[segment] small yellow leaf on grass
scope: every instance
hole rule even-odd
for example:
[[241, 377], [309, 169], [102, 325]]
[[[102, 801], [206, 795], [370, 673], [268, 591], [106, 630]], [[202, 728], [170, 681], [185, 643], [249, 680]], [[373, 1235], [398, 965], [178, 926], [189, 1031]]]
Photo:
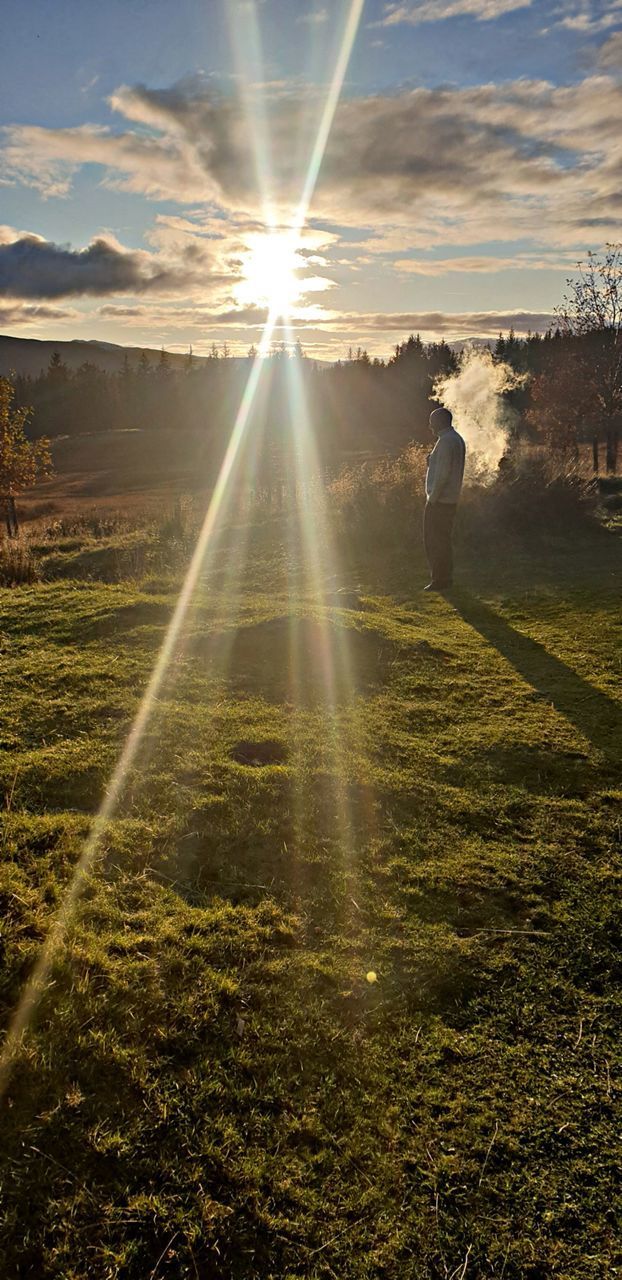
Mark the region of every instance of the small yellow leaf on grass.
[[372, 984], [377, 981], [377, 974], [373, 971], [369, 971], [366, 976], [368, 983]]

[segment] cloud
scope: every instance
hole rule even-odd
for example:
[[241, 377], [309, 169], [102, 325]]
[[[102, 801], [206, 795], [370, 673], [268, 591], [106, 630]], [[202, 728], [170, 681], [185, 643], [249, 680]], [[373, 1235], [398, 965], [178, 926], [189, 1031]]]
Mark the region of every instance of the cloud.
[[572, 270], [576, 265], [576, 255], [569, 254], [550, 256], [517, 254], [511, 257], [479, 256], [464, 256], [439, 259], [415, 259], [411, 258], [395, 260], [392, 265], [397, 272], [407, 275], [411, 274], [429, 277], [440, 277], [453, 273], [482, 274], [495, 274], [500, 271], [511, 270], [529, 271], [540, 270]]
[[325, 7], [320, 9], [313, 9], [299, 16], [296, 20], [298, 24], [319, 25], [325, 24], [329, 19], [329, 13]]
[[[474, 337], [488, 339], [512, 328], [516, 333], [543, 332], [555, 324], [555, 315], [549, 311], [505, 310], [453, 312], [435, 311], [367, 312], [338, 311], [314, 307], [304, 309], [292, 319], [292, 325], [302, 335], [314, 335], [354, 341], [364, 333], [391, 341], [397, 336], [418, 332], [433, 337], [459, 340]], [[126, 320], [135, 322], [135, 327], [191, 333], [192, 338], [224, 327], [241, 332], [248, 330], [247, 339], [252, 340], [254, 330], [263, 327], [267, 318], [267, 308], [253, 306], [216, 310], [196, 305], [154, 305], [150, 302], [133, 306], [106, 304], [97, 308], [97, 316], [107, 320]]]
[[148, 308], [138, 305], [125, 305], [107, 304], [97, 308], [97, 314], [103, 318], [126, 319], [142, 319], [149, 314], [153, 313], [152, 308]]
[[0, 296], [15, 298], [53, 298], [153, 292], [168, 292], [210, 281], [210, 272], [200, 251], [191, 245], [177, 263], [165, 264], [155, 255], [144, 251], [127, 250], [112, 237], [101, 236], [94, 239], [86, 249], [77, 250], [55, 244], [31, 233], [12, 233], [11, 228], [0, 228]]
[[63, 129], [49, 129], [39, 126], [6, 127], [2, 130], [6, 139], [3, 155], [3, 181], [20, 182], [35, 189], [45, 198], [65, 198], [70, 193], [73, 176], [83, 164], [95, 164], [105, 168], [107, 185], [142, 194], [154, 199], [181, 199], [185, 202], [208, 199], [218, 195], [218, 190], [209, 180], [192, 151], [179, 139], [149, 136], [138, 132], [115, 133], [106, 127], [86, 126]]
[[[302, 252], [308, 268], [338, 266], [338, 280], [366, 283], [361, 267], [429, 276], [457, 271], [477, 274], [509, 269], [570, 269], [586, 249], [619, 238], [622, 197], [619, 176], [622, 163], [622, 85], [615, 76], [600, 73], [564, 87], [537, 80], [406, 91], [346, 98], [339, 105], [318, 181], [311, 217], [319, 224], [306, 230]], [[99, 311], [102, 320], [124, 319], [131, 325], [203, 328], [262, 324], [263, 313], [235, 306], [250, 238], [262, 229], [262, 193], [258, 190], [247, 119], [236, 97], [224, 98], [204, 79], [195, 77], [166, 89], [122, 88], [112, 98], [121, 121], [115, 131], [89, 128], [61, 130], [14, 126], [4, 134], [15, 180], [58, 183], [85, 163], [101, 165], [105, 182], [175, 204], [176, 212], [158, 212], [148, 238], [149, 252], [130, 250], [104, 234], [83, 250], [51, 244], [26, 232], [0, 233], [0, 295], [26, 299], [126, 295], [126, 314]], [[321, 99], [317, 90], [284, 91], [283, 85], [264, 91], [268, 134], [272, 139], [275, 217], [286, 227], [300, 192], [308, 157], [299, 140], [312, 136]], [[411, 321], [350, 315], [343, 321], [317, 309], [306, 320], [333, 334], [346, 320], [350, 332], [403, 332], [412, 327], [456, 337], [494, 333], [503, 323], [495, 313], [469, 313], [463, 330], [443, 328], [437, 313], [413, 313]], [[493, 228], [495, 240], [506, 245], [494, 258], [481, 252]], [[128, 311], [134, 296], [149, 294], [150, 309]], [[614, 36], [600, 51], [607, 67], [617, 48]], [[516, 259], [512, 244], [522, 240], [532, 247]], [[151, 303], [158, 294], [172, 300], [170, 309]], [[173, 306], [176, 294], [187, 301], [186, 309]], [[441, 245], [442, 257], [433, 260], [430, 252]]]
[[437, 311], [359, 314], [355, 313], [327, 313], [326, 319], [321, 322], [321, 327], [338, 328], [345, 334], [367, 331], [380, 331], [390, 334], [415, 332], [458, 340], [473, 337], [493, 338], [500, 332], [512, 329], [519, 334], [530, 332], [544, 332], [556, 323], [554, 314], [547, 312], [509, 311], [502, 311], [449, 313]]
[[622, 71], [622, 30], [611, 36], [600, 48], [598, 58], [600, 66], [605, 70], [618, 71]]
[[151, 303], [147, 305], [125, 306], [113, 304], [108, 304], [98, 307], [97, 315], [105, 319], [129, 319], [140, 321], [141, 327], [157, 328], [165, 324], [172, 329], [196, 326], [202, 329], [222, 326], [251, 327], [264, 327], [268, 316], [268, 309], [264, 307], [249, 306], [245, 307], [233, 307], [226, 310], [212, 310], [199, 306], [155, 306]]
[[492, 21], [508, 13], [531, 6], [533, 0], [416, 0], [416, 3], [406, 4], [393, 3], [386, 5], [383, 17], [377, 22], [369, 25], [387, 27], [405, 24], [414, 25], [443, 21], [456, 17], [468, 16], [480, 21]]
[[[566, 87], [530, 80], [455, 88], [419, 89], [395, 94], [343, 99], [339, 105], [318, 181], [311, 214], [325, 223], [355, 227], [384, 223], [402, 250], [444, 244], [485, 243], [494, 225], [496, 240], [530, 237], [556, 245], [580, 243], [598, 227], [600, 240], [617, 236], [622, 205], [618, 167], [622, 161], [622, 86], [613, 76], [597, 75]], [[88, 127], [67, 130], [15, 125], [5, 132], [7, 173], [52, 195], [69, 189], [69, 174], [85, 163], [102, 165], [106, 184], [210, 211], [217, 234], [229, 234], [228, 220], [240, 228], [261, 218], [262, 206], [246, 116], [238, 100], [217, 94], [206, 80], [196, 77], [167, 89], [121, 88], [113, 95], [112, 106], [125, 118], [126, 127], [116, 132]], [[281, 88], [272, 95], [265, 89], [266, 124], [272, 141], [273, 194], [276, 216], [287, 222], [297, 201], [308, 159], [300, 139], [312, 138], [320, 92], [297, 89], [288, 94]]]
[[596, 34], [609, 29], [619, 24], [622, 20], [622, 0], [589, 0], [585, 0], [578, 5], [573, 5], [571, 13], [566, 13], [554, 25], [588, 35]]
[[80, 87], [80, 92], [83, 94], [88, 94], [96, 85], [100, 79], [99, 73], [93, 75], [84, 83]]
[[70, 320], [76, 318], [78, 313], [72, 309], [66, 310], [46, 305], [24, 305], [17, 302], [6, 305], [0, 305], [0, 325], [8, 327], [23, 324], [46, 323], [52, 320]]
[[[396, 341], [403, 339], [410, 333], [420, 333], [427, 340], [465, 341], [472, 338], [489, 341], [512, 329], [518, 334], [544, 332], [555, 325], [556, 317], [547, 311], [508, 310], [449, 313], [441, 311], [374, 312], [368, 313], [328, 311], [318, 308], [304, 317], [294, 318], [290, 327], [306, 346], [316, 346], [325, 356], [334, 357], [341, 347], [363, 344], [375, 354], [386, 354]], [[199, 307], [155, 307], [151, 304], [128, 308], [105, 304], [96, 313], [102, 320], [123, 321], [137, 332], [152, 331], [169, 342], [191, 342], [198, 352], [202, 343], [221, 335], [225, 325], [228, 339], [242, 349], [257, 339], [257, 332], [264, 326], [267, 316], [267, 309], [250, 307], [221, 312]]]

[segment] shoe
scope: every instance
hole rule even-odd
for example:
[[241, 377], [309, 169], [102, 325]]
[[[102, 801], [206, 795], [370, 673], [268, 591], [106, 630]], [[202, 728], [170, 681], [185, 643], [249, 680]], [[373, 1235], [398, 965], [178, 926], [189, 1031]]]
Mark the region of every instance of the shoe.
[[432, 581], [422, 589], [426, 592], [443, 593], [451, 589], [452, 583], [439, 583]]

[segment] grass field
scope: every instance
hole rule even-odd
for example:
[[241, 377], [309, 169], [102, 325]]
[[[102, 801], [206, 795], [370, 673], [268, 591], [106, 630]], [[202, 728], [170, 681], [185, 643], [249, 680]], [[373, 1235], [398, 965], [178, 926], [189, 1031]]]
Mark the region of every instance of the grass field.
[[[423, 568], [415, 548], [350, 562], [333, 584], [350, 592], [317, 599], [282, 523], [273, 519], [235, 532], [201, 585], [135, 764], [4, 1102], [0, 1238], [3, 1280], [195, 1280], [199, 1277], [419, 1280], [599, 1280], [621, 1274], [619, 1166], [621, 774], [622, 752], [620, 541], [614, 530], [463, 554], [460, 586], [449, 600], [422, 597]], [[7, 1020], [68, 883], [165, 632], [175, 597], [174, 575], [108, 583], [97, 580], [97, 549], [65, 541], [48, 561], [59, 578], [0, 592], [0, 786], [5, 796], [0, 867], [2, 926], [0, 993]], [[232, 568], [234, 543], [247, 544], [247, 567], [237, 582]]]
[[149, 432], [138, 430], [124, 430], [55, 438], [51, 443], [53, 473], [20, 499], [20, 516], [27, 522], [41, 518], [78, 516], [85, 510], [107, 513], [123, 511], [138, 515], [160, 510], [178, 494], [186, 493], [195, 487], [196, 477], [205, 471], [206, 438], [199, 433], [172, 429]]
[[[86, 510], [106, 515], [122, 513], [139, 516], [157, 514], [177, 496], [208, 489], [209, 483], [203, 479], [214, 447], [203, 431], [172, 428], [168, 430], [129, 430], [57, 437], [50, 442], [54, 473], [19, 499], [20, 516], [26, 523], [42, 519], [77, 517]], [[588, 479], [592, 474], [592, 455], [590, 447], [582, 445], [577, 467]], [[342, 461], [346, 463], [356, 462], [359, 455], [345, 455]], [[601, 473], [604, 473], [604, 460], [601, 456]]]

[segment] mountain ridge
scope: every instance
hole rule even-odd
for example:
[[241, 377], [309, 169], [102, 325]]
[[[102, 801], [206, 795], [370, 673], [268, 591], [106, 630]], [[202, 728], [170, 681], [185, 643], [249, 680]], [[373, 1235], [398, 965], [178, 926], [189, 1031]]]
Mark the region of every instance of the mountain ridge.
[[[46, 339], [24, 338], [0, 334], [0, 376], [18, 375], [36, 377], [47, 369], [53, 353], [58, 352], [66, 366], [73, 372], [86, 362], [94, 363], [101, 369], [109, 373], [120, 372], [127, 357], [135, 368], [143, 353], [148, 357], [152, 366], [156, 366], [160, 358], [161, 351], [165, 350], [172, 368], [182, 368], [188, 358], [188, 353], [172, 352], [164, 348], [133, 345], [127, 346], [98, 340], [74, 339], [54, 341]], [[489, 346], [488, 341], [475, 337], [469, 339], [448, 342], [448, 346], [458, 353], [466, 346]], [[209, 361], [212, 357], [193, 353], [193, 360], [199, 366]], [[309, 356], [314, 363], [322, 366], [337, 363]], [[226, 358], [239, 363], [247, 360], [247, 356], [230, 356]]]
[[[162, 349], [134, 345], [128, 346], [95, 340], [76, 339], [55, 341], [45, 339], [23, 338], [0, 334], [0, 376], [8, 376], [12, 373], [36, 377], [47, 369], [52, 354], [57, 351], [69, 369], [74, 371], [88, 360], [107, 372], [118, 372], [123, 366], [126, 357], [136, 364], [144, 352], [156, 366]], [[172, 367], [181, 367], [187, 360], [187, 353], [166, 352]], [[193, 355], [193, 359], [202, 364], [211, 357]], [[230, 357], [238, 360], [246, 357]]]

